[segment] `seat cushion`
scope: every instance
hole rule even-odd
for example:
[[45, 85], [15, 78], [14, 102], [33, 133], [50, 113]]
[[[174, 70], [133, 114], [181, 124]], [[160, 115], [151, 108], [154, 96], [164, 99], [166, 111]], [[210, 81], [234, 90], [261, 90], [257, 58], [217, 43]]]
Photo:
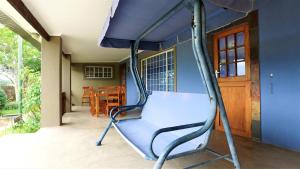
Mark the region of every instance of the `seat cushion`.
[[[121, 121], [115, 124], [114, 125], [117, 130], [136, 151], [146, 159], [153, 160], [152, 156], [150, 151], [151, 139], [155, 131], [165, 127], [172, 127], [170, 126], [158, 127], [142, 119], [136, 119], [132, 120], [127, 120]], [[195, 128], [163, 133], [157, 136], [153, 144], [153, 150], [156, 155], [160, 155], [166, 146], [170, 143], [176, 139], [199, 129], [200, 127]], [[208, 137], [208, 133], [205, 133], [204, 135], [181, 145], [174, 149], [169, 155], [173, 155], [189, 151], [196, 149], [199, 145], [204, 143]]]
[[[129, 120], [121, 121], [115, 124], [114, 124], [116, 128], [127, 141], [142, 155], [147, 159], [151, 159], [150, 147], [152, 135], [158, 130], [163, 128], [201, 122], [205, 122], [209, 116], [210, 106], [209, 98], [207, 94], [164, 92], [153, 91], [151, 95], [148, 98], [147, 102], [143, 108], [141, 114], [141, 119]], [[178, 138], [197, 130], [202, 127], [197, 127], [193, 128], [163, 133], [157, 136], [153, 144], [153, 151], [159, 156], [167, 145]], [[199, 137], [181, 145], [174, 149], [170, 154], [171, 155], [182, 153], [196, 149], [200, 144], [204, 144], [206, 143], [210, 133], [208, 131]]]

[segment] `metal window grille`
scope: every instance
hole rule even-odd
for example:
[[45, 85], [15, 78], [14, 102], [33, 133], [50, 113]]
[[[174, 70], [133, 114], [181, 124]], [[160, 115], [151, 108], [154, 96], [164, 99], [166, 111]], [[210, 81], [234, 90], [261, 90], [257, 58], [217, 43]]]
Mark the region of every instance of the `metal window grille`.
[[146, 85], [146, 89], [152, 91], [175, 91], [175, 66], [174, 55], [174, 51], [175, 50], [171, 49], [144, 59], [141, 62], [141, 71], [142, 79]]

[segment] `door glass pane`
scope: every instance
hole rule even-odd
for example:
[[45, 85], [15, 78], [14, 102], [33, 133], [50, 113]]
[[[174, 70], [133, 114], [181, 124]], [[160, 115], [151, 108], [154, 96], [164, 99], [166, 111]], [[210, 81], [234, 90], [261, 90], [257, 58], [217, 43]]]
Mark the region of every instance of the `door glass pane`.
[[244, 45], [244, 32], [240, 32], [239, 34], [238, 32], [236, 36], [237, 40], [237, 45], [239, 46]]
[[219, 50], [224, 50], [225, 48], [225, 38], [221, 38], [220, 40], [219, 38]]
[[240, 47], [238, 48], [237, 49], [237, 61], [243, 61], [245, 58], [245, 48], [244, 47]]
[[235, 60], [235, 50], [233, 49], [231, 50], [229, 50], [228, 53], [228, 59], [229, 63], [233, 63]]
[[231, 64], [228, 64], [228, 76], [233, 77], [231, 76], [235, 76], [235, 63]]
[[226, 77], [227, 72], [226, 69], [226, 65], [225, 64], [221, 64], [219, 68], [220, 73], [220, 77]]
[[235, 46], [234, 35], [231, 35], [227, 37], [227, 48], [233, 48]]
[[244, 61], [242, 62], [238, 62], [237, 65], [237, 74], [238, 76], [242, 76], [245, 75], [245, 62]]
[[220, 54], [219, 58], [220, 56], [220, 62], [219, 60], [220, 64], [226, 64], [226, 51], [222, 51], [221, 50]]

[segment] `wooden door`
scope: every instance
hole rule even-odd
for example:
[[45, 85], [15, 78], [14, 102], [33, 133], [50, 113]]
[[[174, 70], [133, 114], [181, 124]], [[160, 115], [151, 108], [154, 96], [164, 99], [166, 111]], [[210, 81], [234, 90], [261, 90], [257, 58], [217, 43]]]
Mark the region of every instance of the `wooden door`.
[[[214, 44], [214, 66], [216, 74], [221, 91], [228, 117], [231, 130], [233, 134], [245, 137], [251, 137], [251, 100], [250, 63], [249, 33], [247, 23], [237, 26], [221, 32], [215, 34], [213, 38]], [[218, 112], [215, 124], [215, 129], [223, 131], [223, 126], [219, 114]]]

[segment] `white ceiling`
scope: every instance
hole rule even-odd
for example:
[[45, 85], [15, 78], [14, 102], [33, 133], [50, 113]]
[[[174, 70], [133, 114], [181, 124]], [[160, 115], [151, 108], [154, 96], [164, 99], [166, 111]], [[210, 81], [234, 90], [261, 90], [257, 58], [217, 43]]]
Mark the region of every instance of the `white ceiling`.
[[63, 42], [63, 51], [66, 53], [72, 54], [72, 62], [119, 62], [129, 55], [129, 49], [117, 49], [101, 48], [97, 46], [97, 41], [102, 29], [103, 25], [110, 10], [112, 0], [23, 0], [23, 1], [27, 7], [48, 33], [53, 36], [62, 36]]

